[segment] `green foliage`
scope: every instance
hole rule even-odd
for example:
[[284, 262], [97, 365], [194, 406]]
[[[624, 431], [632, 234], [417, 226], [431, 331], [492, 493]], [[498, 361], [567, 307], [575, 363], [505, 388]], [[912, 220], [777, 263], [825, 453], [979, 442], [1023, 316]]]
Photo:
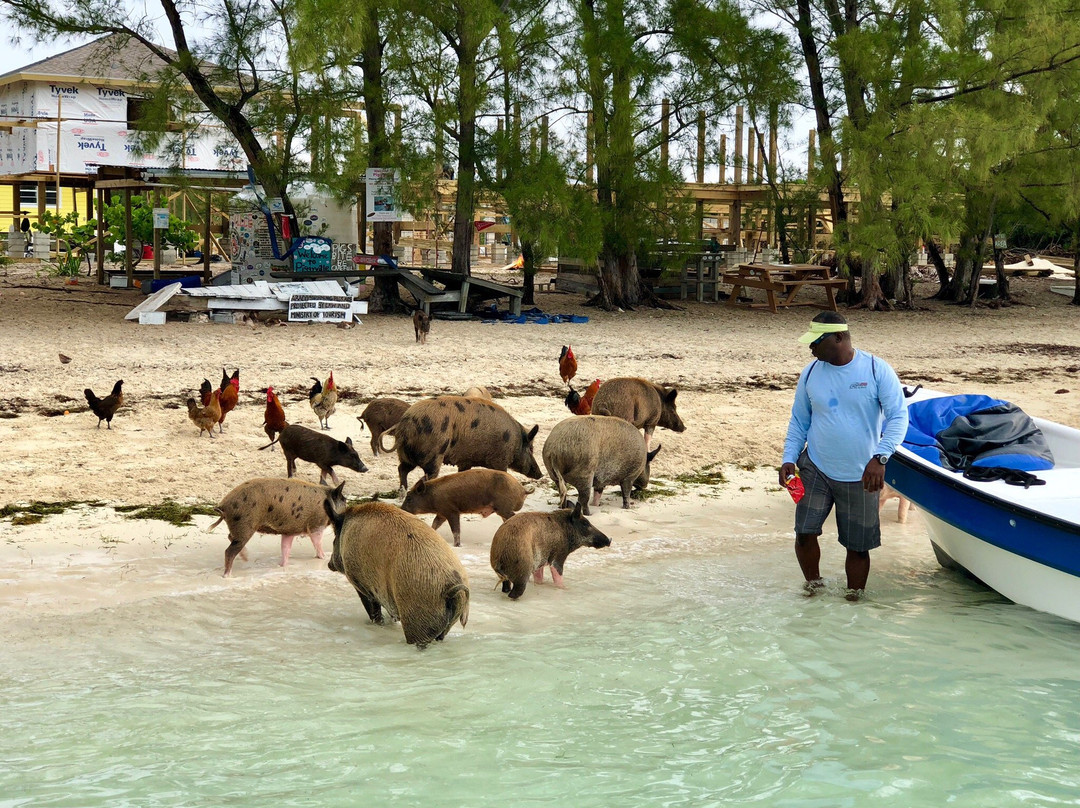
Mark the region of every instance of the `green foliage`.
[[[131, 198], [132, 236], [144, 245], [153, 243], [153, 207], [149, 200], [138, 194]], [[195, 225], [169, 212], [169, 228], [161, 232], [161, 243], [185, 251], [193, 250], [198, 242], [198, 235], [193, 229]], [[125, 237], [125, 223], [124, 204], [122, 199], [107, 205], [104, 210], [104, 218], [106, 229], [106, 238], [108, 242], [123, 241]]]
[[50, 264], [50, 273], [60, 277], [75, 277], [79, 275], [82, 258], [85, 254], [89, 265], [90, 246], [96, 236], [96, 220], [91, 220], [81, 225], [78, 224], [78, 214], [74, 211], [62, 216], [53, 211], [46, 210], [35, 226], [38, 230], [55, 238], [57, 242], [57, 260], [55, 264]]

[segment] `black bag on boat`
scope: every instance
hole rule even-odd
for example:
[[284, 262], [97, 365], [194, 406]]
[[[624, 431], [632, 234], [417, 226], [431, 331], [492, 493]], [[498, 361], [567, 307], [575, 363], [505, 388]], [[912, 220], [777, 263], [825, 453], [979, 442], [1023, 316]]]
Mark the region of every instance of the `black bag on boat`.
[[1002, 403], [992, 407], [956, 417], [950, 425], [936, 434], [938, 446], [946, 463], [954, 469], [964, 470], [974, 466], [1015, 466], [1011, 463], [996, 462], [995, 458], [1012, 460], [1018, 455], [1034, 460], [1042, 460], [1045, 464], [1034, 464], [1038, 467], [1048, 468], [1053, 466], [1053, 456], [1041, 431], [1027, 414], [1011, 403]]

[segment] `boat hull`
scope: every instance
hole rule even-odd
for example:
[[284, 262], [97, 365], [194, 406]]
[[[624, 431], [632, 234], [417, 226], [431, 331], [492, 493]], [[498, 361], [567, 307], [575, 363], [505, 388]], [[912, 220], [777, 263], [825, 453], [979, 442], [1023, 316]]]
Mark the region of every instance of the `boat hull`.
[[949, 567], [942, 555], [983, 583], [1014, 602], [1080, 623], [1080, 527], [1001, 500], [969, 483], [955, 473], [932, 467], [901, 449], [893, 457], [887, 469], [887, 483], [920, 507], [940, 562]]

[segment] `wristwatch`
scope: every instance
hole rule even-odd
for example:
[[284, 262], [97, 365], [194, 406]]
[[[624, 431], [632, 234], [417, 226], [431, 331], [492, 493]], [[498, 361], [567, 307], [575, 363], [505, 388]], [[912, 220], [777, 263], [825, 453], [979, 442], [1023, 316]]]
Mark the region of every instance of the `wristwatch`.
[[878, 454], [873, 457], [883, 466], [886, 465], [889, 459], [889, 455], [882, 453], [883, 454]]

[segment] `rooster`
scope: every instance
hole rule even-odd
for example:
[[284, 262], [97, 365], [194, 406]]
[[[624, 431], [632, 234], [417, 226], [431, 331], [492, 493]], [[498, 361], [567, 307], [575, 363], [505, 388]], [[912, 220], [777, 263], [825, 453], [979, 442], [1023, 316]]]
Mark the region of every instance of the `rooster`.
[[601, 384], [600, 380], [596, 378], [586, 389], [584, 394], [580, 394], [571, 387], [564, 401], [569, 410], [576, 415], [590, 415], [592, 410], [592, 402]]
[[223, 429], [223, 423], [227, 414], [237, 405], [239, 388], [239, 369], [236, 369], [230, 377], [223, 367], [222, 379], [219, 387], [221, 412], [218, 425], [220, 433]]
[[271, 386], [266, 389], [267, 396], [263, 428], [271, 442], [275, 442], [277, 434], [281, 432], [287, 424], [283, 407], [280, 399]]
[[205, 377], [200, 387], [200, 404], [204, 407], [210, 403], [213, 387], [211, 382], [207, 379]]
[[213, 390], [211, 396], [210, 403], [204, 407], [200, 407], [195, 398], [188, 398], [186, 402], [189, 419], [200, 429], [199, 436], [201, 437], [203, 431], [206, 431], [211, 439], [215, 437], [213, 433], [213, 426], [220, 423], [221, 409], [220, 402], [221, 390]]
[[103, 398], [98, 398], [90, 388], [84, 389], [84, 394], [91, 410], [98, 418], [97, 429], [103, 419], [107, 424], [107, 429], [111, 429], [111, 421], [117, 410], [122, 404], [124, 400], [122, 390], [123, 380], [118, 380], [114, 385], [110, 394]]
[[575, 377], [577, 370], [577, 361], [570, 346], [568, 345], [562, 347], [559, 364], [560, 374], [563, 381], [569, 386], [571, 380]]
[[315, 383], [309, 391], [309, 402], [313, 410], [319, 419], [322, 429], [329, 429], [328, 417], [335, 411], [338, 395], [332, 371], [324, 386], [317, 378], [311, 377]]

